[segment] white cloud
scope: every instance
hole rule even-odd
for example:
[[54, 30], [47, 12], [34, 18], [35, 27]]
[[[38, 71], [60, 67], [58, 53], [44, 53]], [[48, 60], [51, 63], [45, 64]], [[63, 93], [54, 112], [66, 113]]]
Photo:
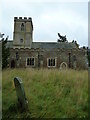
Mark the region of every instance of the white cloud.
[[21, 2], [25, 3], [28, 2], [32, 2], [36, 3], [36, 2], [40, 3], [47, 2], [88, 2], [88, 0], [2, 0], [2, 1], [10, 3], [15, 3], [16, 2], [23, 3]]
[[[87, 20], [87, 4], [78, 3], [72, 3], [66, 4], [68, 3], [62, 3], [58, 2], [58, 3], [54, 1], [54, 3], [50, 2], [52, 3], [46, 2], [47, 3], [39, 2], [41, 3], [35, 2], [34, 4], [33, 1], [25, 0], [26, 1], [20, 0], [3, 0], [2, 3], [2, 7], [1, 9], [3, 14], [2, 17], [2, 22], [3, 24], [1, 26], [2, 30], [8, 35], [9, 33], [9, 35], [12, 40], [13, 28], [13, 17], [18, 16], [23, 16], [21, 17], [27, 16], [27, 17], [31, 16], [33, 21], [34, 27], [34, 41], [56, 41], [57, 39], [57, 33], [59, 32], [63, 35], [65, 35], [66, 34], [68, 39], [70, 40], [75, 39], [82, 45], [83, 45], [87, 44], [87, 27], [88, 29]], [[30, 3], [31, 1], [32, 3]]]
[[[36, 31], [35, 38], [37, 40], [39, 36], [37, 36], [37, 32], [43, 34], [45, 31], [45, 35], [49, 36], [48, 39], [46, 40], [50, 41], [51, 39], [49, 39], [50, 37], [50, 36], [54, 36], [50, 38], [53, 38], [52, 39], [53, 40], [51, 41], [56, 41], [57, 39], [56, 40], [57, 36], [56, 37], [57, 33], [58, 32], [59, 32], [64, 35], [66, 34], [69, 40], [69, 41], [74, 39], [79, 40], [78, 42], [81, 44], [82, 44], [82, 39], [80, 36], [84, 37], [83, 38], [86, 37], [86, 39], [83, 40], [83, 42], [87, 44], [87, 41], [86, 41], [87, 37], [87, 32], [88, 28], [87, 30], [88, 27], [87, 18], [83, 18], [86, 16], [82, 16], [81, 13], [78, 12], [77, 14], [75, 11], [71, 11], [70, 9], [63, 10], [65, 9], [56, 8], [58, 9], [49, 10], [47, 9], [46, 11], [42, 12], [42, 13], [37, 20], [36, 23], [34, 23], [36, 27], [35, 33]], [[81, 41], [80, 43], [79, 37], [81, 40]], [[44, 39], [45, 41], [45, 38], [41, 38]], [[40, 41], [40, 38], [39, 39]]]

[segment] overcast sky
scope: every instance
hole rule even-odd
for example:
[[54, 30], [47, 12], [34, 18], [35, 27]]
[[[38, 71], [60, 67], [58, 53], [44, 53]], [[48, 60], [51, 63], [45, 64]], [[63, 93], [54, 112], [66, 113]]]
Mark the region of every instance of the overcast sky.
[[65, 0], [61, 1], [56, 0], [52, 2], [49, 1], [51, 0], [45, 2], [41, 2], [41, 0], [37, 0], [40, 2], [36, 2], [35, 0], [29, 1], [31, 0], [1, 0], [0, 7], [1, 11], [0, 9], [0, 32], [4, 33], [6, 36], [9, 35], [9, 39], [12, 40], [13, 40], [14, 19], [14, 17], [32, 17], [33, 24], [34, 28], [33, 35], [33, 41], [36, 42], [57, 42], [58, 37], [57, 33], [59, 32], [62, 36], [66, 35], [69, 42], [73, 40], [76, 40], [80, 45], [81, 46], [87, 46], [88, 44], [88, 0], [79, 0], [79, 2], [75, 2], [74, 0], [69, 2], [65, 2]]

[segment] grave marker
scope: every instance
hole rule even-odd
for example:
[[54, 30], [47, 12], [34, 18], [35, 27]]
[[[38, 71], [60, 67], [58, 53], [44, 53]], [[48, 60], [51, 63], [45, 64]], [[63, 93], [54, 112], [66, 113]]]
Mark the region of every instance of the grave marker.
[[27, 101], [24, 89], [23, 83], [21, 79], [17, 77], [14, 78], [14, 83], [15, 87], [18, 100], [19, 106], [22, 111], [27, 110], [28, 105], [27, 107], [27, 105], [28, 101]]

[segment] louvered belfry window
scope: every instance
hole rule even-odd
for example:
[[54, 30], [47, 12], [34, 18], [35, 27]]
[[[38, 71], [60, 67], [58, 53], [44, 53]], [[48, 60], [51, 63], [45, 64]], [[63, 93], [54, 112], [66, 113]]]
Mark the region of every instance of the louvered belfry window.
[[25, 30], [25, 26], [23, 22], [21, 25], [21, 31], [24, 31]]

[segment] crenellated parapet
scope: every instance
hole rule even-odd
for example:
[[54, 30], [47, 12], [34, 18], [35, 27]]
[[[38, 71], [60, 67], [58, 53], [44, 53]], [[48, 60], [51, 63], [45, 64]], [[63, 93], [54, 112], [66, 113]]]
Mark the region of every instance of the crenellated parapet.
[[27, 47], [31, 48], [31, 46], [33, 39], [33, 27], [32, 18], [30, 17], [14, 17], [14, 25], [13, 40], [13, 47], [15, 47], [22, 48], [20, 47], [29, 48]]
[[32, 21], [32, 18], [30, 17], [14, 17], [14, 21], [22, 21], [20, 22], [25, 21]]

